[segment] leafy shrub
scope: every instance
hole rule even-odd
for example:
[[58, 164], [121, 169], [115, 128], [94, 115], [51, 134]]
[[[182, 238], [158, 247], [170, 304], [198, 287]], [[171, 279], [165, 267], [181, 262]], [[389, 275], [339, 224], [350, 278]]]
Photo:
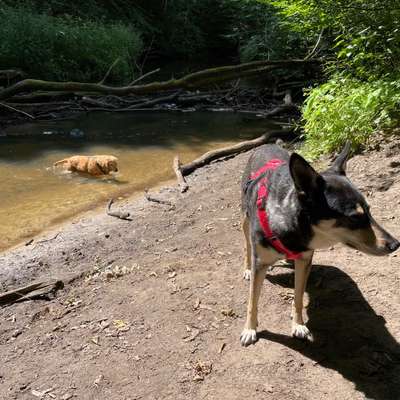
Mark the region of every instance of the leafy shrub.
[[309, 157], [314, 158], [324, 153], [331, 152], [340, 148], [346, 140], [350, 140], [355, 148], [365, 143], [369, 136], [378, 130], [390, 127], [399, 120], [400, 102], [400, 77], [389, 77], [371, 82], [360, 81], [354, 78], [345, 77], [340, 75], [336, 75], [326, 83], [311, 90], [303, 107], [303, 114], [305, 134], [305, 146], [304, 151]]
[[110, 80], [116, 80], [123, 81], [131, 78], [133, 71], [133, 62], [140, 52], [143, 44], [138, 33], [131, 29], [116, 23], [108, 24], [82, 20], [78, 18], [69, 17], [59, 18], [37, 13], [29, 9], [3, 7], [0, 11], [0, 64], [2, 68], [18, 67], [28, 73], [30, 77], [63, 80], [92, 81], [100, 81], [114, 60], [120, 59], [110, 75]]

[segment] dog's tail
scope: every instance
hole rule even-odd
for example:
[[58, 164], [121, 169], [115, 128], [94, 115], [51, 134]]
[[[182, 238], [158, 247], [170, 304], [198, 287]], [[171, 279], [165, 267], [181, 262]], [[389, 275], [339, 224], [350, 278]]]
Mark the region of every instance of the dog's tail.
[[67, 159], [62, 159], [64, 160], [60, 160], [54, 163], [53, 166], [57, 166], [58, 165], [63, 164], [69, 160]]

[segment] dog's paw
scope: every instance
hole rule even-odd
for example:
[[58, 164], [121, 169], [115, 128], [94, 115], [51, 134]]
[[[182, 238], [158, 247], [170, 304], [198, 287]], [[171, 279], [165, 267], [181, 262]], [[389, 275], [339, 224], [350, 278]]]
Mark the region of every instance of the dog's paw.
[[292, 336], [298, 338], [298, 339], [307, 340], [311, 342], [313, 341], [313, 337], [311, 333], [308, 328], [304, 325], [297, 324], [293, 324], [292, 327]]
[[251, 276], [251, 270], [247, 269], [245, 269], [243, 273], [243, 279], [246, 280], [250, 280]]
[[242, 346], [246, 346], [246, 347], [251, 344], [253, 344], [257, 341], [257, 337], [256, 330], [250, 329], [244, 329], [241, 334], [240, 339]]

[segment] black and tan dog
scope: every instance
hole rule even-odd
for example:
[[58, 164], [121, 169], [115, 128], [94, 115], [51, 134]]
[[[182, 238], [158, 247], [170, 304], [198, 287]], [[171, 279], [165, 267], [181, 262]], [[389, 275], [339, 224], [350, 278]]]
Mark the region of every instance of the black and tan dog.
[[295, 293], [293, 307], [292, 335], [299, 338], [312, 340], [312, 335], [303, 322], [303, 297], [311, 267], [314, 250], [330, 246], [340, 242], [368, 254], [380, 256], [389, 254], [399, 247], [400, 243], [381, 227], [371, 216], [368, 205], [364, 197], [353, 185], [346, 176], [346, 164], [350, 150], [348, 142], [331, 167], [322, 173], [317, 173], [306, 160], [296, 153], [291, 154], [276, 145], [266, 145], [261, 147], [250, 157], [242, 179], [242, 199], [243, 227], [246, 243], [246, 259], [244, 277], [250, 280], [250, 293], [245, 327], [241, 335], [241, 342], [244, 347], [257, 341], [256, 329], [258, 324], [257, 315], [257, 305], [267, 268], [281, 258], [294, 260], [295, 268]]

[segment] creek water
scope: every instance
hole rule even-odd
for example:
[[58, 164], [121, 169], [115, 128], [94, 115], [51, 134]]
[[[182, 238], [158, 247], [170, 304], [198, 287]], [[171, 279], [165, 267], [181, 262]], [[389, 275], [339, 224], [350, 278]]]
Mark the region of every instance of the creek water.
[[[109, 197], [124, 197], [174, 177], [172, 162], [174, 155], [179, 154], [182, 162], [187, 162], [213, 148], [255, 137], [270, 129], [277, 129], [272, 123], [260, 120], [245, 120], [237, 113], [137, 113], [131, 114], [93, 113], [73, 120], [31, 123], [8, 128], [0, 138], [0, 251], [27, 239], [49, 227], [81, 212], [105, 203]], [[91, 178], [63, 172], [52, 167], [53, 162], [77, 154], [87, 155], [110, 154], [119, 158], [119, 171], [115, 178]]]

